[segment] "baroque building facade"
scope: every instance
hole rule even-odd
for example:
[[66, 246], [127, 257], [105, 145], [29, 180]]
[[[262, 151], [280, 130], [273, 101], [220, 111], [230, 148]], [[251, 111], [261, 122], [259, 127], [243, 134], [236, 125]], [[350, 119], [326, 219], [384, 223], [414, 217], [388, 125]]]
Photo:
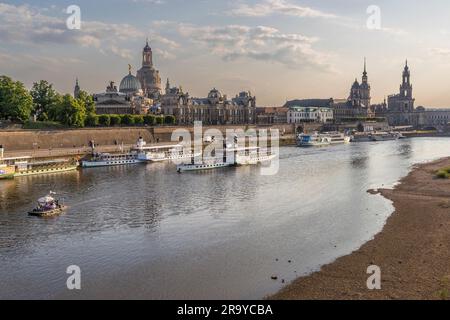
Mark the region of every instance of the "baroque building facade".
[[286, 103], [284, 107], [288, 108], [287, 115], [287, 123], [295, 124], [296, 123], [306, 123], [310, 122], [321, 123], [326, 123], [334, 121], [334, 112], [333, 108], [334, 100], [332, 99], [306, 99], [302, 100], [293, 100]]
[[400, 86], [399, 94], [390, 95], [388, 98], [388, 104], [387, 109], [386, 116], [390, 125], [395, 126], [418, 126], [418, 115], [415, 111], [415, 106], [414, 108], [415, 100], [413, 97], [413, 87], [411, 81], [411, 72], [408, 64], [407, 60], [402, 74], [402, 82]]
[[182, 88], [171, 87], [168, 79], [166, 86], [165, 94], [161, 96], [161, 109], [163, 114], [175, 116], [178, 124], [183, 125], [188, 125], [192, 124], [196, 121], [200, 121], [207, 125], [219, 125], [256, 124], [256, 98], [249, 92], [242, 92], [232, 99], [228, 99], [226, 95], [222, 95], [220, 91], [215, 88], [211, 90], [206, 98], [194, 98], [190, 97], [189, 93], [185, 93]]
[[371, 87], [369, 83], [368, 77], [367, 66], [366, 60], [364, 60], [364, 68], [362, 76], [362, 80], [360, 84], [356, 78], [351, 87], [349, 97], [346, 99], [335, 100], [333, 104], [334, 114], [334, 120], [338, 122], [347, 121], [351, 119], [360, 118], [367, 118], [374, 117], [375, 115], [371, 106]]
[[111, 80], [104, 93], [94, 94], [94, 101], [96, 105], [96, 114], [147, 114], [153, 103], [152, 99], [146, 97], [143, 92], [140, 81], [134, 76], [132, 74], [131, 69], [131, 65], [129, 65], [129, 73], [122, 79], [118, 90], [114, 82]]
[[[161, 79], [159, 71], [154, 67], [153, 52], [147, 41], [142, 53], [142, 67], [137, 71], [136, 76], [132, 74], [131, 65], [129, 65], [129, 72], [122, 79], [118, 88], [113, 81], [109, 82], [105, 92], [93, 94], [97, 114], [144, 114], [151, 113], [175, 116], [178, 124], [189, 125], [201, 120], [204, 124], [214, 125], [231, 124], [256, 124], [256, 98], [248, 91], [241, 92], [231, 99], [216, 89], [211, 90], [206, 98], [193, 98], [180, 87], [171, 87], [168, 79], [164, 93], [162, 93]], [[74, 95], [80, 90], [77, 79]]]

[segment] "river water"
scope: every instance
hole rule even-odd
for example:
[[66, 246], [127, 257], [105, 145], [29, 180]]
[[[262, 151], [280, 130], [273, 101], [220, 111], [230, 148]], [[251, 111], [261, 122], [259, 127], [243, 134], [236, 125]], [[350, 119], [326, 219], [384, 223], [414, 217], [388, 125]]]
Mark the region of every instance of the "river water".
[[[287, 283], [357, 249], [380, 231], [393, 210], [391, 202], [378, 195], [371, 195], [366, 192], [370, 188], [391, 187], [411, 170], [412, 165], [450, 155], [450, 138], [417, 138], [383, 143], [363, 143], [316, 149], [280, 148], [280, 172], [273, 176], [262, 176], [258, 166], [216, 170], [212, 172], [177, 174], [173, 164], [155, 164], [82, 170], [72, 173], [20, 178], [10, 181], [0, 181], [0, 298], [65, 299], [94, 298], [173, 299], [260, 299], [282, 288], [282, 279]], [[70, 207], [66, 214], [56, 218], [42, 219], [26, 216], [36, 200], [51, 190], [59, 192]], [[66, 268], [75, 264], [81, 268], [82, 290], [68, 291]]]

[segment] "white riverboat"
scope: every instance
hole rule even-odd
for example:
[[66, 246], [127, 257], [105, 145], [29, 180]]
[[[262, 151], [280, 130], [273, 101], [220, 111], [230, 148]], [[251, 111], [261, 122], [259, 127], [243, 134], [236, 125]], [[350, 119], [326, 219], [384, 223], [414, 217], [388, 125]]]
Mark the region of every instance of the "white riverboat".
[[401, 133], [393, 132], [377, 132], [373, 134], [372, 133], [372, 137], [373, 141], [386, 141], [397, 140], [401, 138], [404, 138], [402, 134]]
[[355, 133], [352, 137], [351, 141], [354, 142], [372, 142], [389, 141], [401, 139], [405, 139], [405, 136], [398, 132], [379, 132], [373, 131], [375, 132], [363, 133]]
[[350, 143], [351, 137], [339, 132], [321, 133], [317, 133], [311, 134], [300, 134], [297, 138], [297, 145], [300, 147], [318, 147]]
[[188, 164], [182, 164], [177, 166], [177, 172], [181, 173], [189, 171], [202, 171], [215, 169], [249, 165], [254, 165], [271, 161], [276, 158], [276, 154], [272, 153], [265, 149], [264, 150], [258, 147], [242, 147], [228, 146], [224, 151], [224, 157], [203, 158], [200, 162], [195, 162], [195, 158], [192, 158], [192, 163]]
[[131, 150], [137, 153], [138, 160], [145, 162], [152, 162], [175, 161], [186, 160], [195, 157], [201, 156], [201, 153], [194, 153], [191, 151], [186, 151], [183, 145], [178, 144], [176, 145], [149, 146], [145, 142], [141, 136], [138, 141], [136, 146]]
[[144, 161], [139, 160], [137, 154], [133, 153], [118, 154], [100, 153], [96, 153], [92, 155], [91, 159], [82, 161], [81, 164], [83, 168], [102, 167], [108, 166], [127, 165], [131, 165], [141, 163]]

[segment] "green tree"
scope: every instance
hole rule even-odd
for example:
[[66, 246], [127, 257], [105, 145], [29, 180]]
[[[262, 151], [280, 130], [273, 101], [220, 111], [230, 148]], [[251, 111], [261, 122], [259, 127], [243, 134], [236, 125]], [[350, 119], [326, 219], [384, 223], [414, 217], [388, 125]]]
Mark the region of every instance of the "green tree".
[[144, 123], [144, 117], [141, 115], [136, 115], [132, 118], [134, 118], [134, 121], [135, 125], [142, 126]]
[[118, 115], [112, 114], [114, 115], [110, 115], [110, 125], [115, 126], [117, 126], [121, 124], [121, 117]]
[[9, 119], [16, 121], [27, 122], [32, 112], [33, 108], [33, 100], [31, 96], [28, 91], [21, 82], [15, 82], [10, 78], [6, 76], [0, 76], [0, 118]]
[[134, 125], [134, 118], [133, 116], [129, 114], [124, 114], [126, 115], [121, 115], [121, 121], [122, 125], [129, 126]]
[[154, 126], [156, 122], [155, 116], [150, 114], [148, 114], [144, 116], [144, 122], [145, 124], [150, 126]]
[[60, 121], [64, 124], [68, 126], [77, 127], [83, 127], [85, 122], [86, 115], [86, 111], [83, 105], [81, 105], [77, 99], [74, 99], [71, 95], [67, 94], [62, 97], [60, 112]]
[[99, 121], [100, 125], [107, 127], [110, 126], [111, 122], [111, 118], [110, 115], [104, 114], [99, 116]]
[[99, 125], [99, 116], [96, 115], [91, 113], [86, 116], [85, 122], [85, 126], [90, 127], [95, 127]]
[[34, 83], [30, 93], [33, 99], [33, 112], [36, 116], [38, 121], [43, 121], [54, 120], [49, 117], [50, 110], [54, 108], [60, 101], [60, 96], [53, 87], [53, 85], [44, 80]]
[[172, 125], [175, 124], [176, 118], [172, 115], [166, 115], [164, 118], [164, 123], [168, 125]]
[[158, 116], [154, 119], [156, 120], [156, 124], [159, 125], [163, 125], [164, 123], [164, 116]]
[[86, 114], [95, 114], [96, 110], [95, 102], [94, 101], [93, 97], [86, 92], [84, 91], [80, 91], [77, 99], [80, 104], [81, 105], [85, 108], [86, 112]]

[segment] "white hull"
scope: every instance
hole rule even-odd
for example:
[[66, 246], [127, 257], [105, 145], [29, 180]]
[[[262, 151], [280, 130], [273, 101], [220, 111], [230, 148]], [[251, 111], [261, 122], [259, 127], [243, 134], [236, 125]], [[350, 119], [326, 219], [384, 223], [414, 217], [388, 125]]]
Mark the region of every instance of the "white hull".
[[130, 160], [119, 160], [113, 161], [115, 160], [107, 161], [82, 161], [82, 167], [84, 168], [103, 167], [109, 166], [128, 165], [142, 163], [142, 161], [137, 159], [134, 159]]
[[211, 164], [205, 163], [201, 163], [203, 164], [199, 164], [181, 165], [177, 166], [177, 170], [180, 174], [182, 172], [193, 171], [201, 171], [210, 170], [235, 166], [234, 164], [224, 163], [215, 163]]
[[244, 156], [245, 157], [240, 157], [238, 156], [237, 160], [237, 164], [238, 166], [249, 165], [255, 165], [257, 164], [266, 162], [271, 161], [276, 158], [276, 155], [262, 155], [253, 157], [252, 156], [248, 157]]
[[297, 145], [300, 147], [322, 147], [341, 144], [347, 144], [351, 142], [351, 137], [342, 135], [344, 134], [339, 135], [333, 134], [335, 135], [325, 134], [317, 134], [313, 135], [300, 135], [297, 139]]
[[150, 154], [141, 154], [137, 157], [140, 161], [153, 162], [175, 161], [177, 161], [189, 159], [201, 156], [202, 154], [200, 153], [196, 154], [190, 153], [192, 154], [175, 155], [171, 155], [157, 156]]

